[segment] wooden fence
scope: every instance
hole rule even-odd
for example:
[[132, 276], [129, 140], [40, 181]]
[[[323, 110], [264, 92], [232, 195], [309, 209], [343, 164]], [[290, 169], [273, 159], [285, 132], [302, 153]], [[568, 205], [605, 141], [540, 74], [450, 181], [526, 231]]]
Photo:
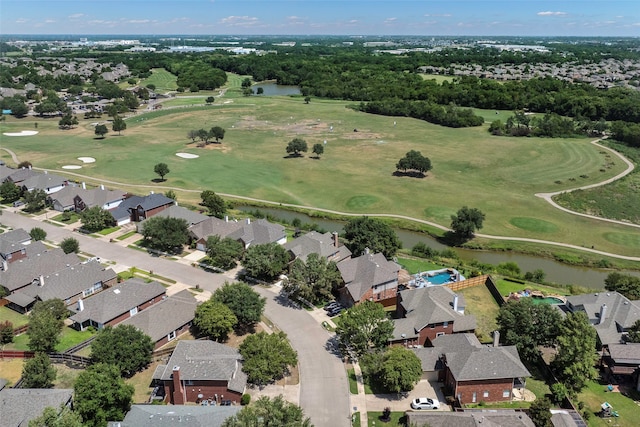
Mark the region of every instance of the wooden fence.
[[34, 352], [30, 351], [8, 350], [1, 350], [0, 353], [0, 359], [9, 359], [20, 358], [24, 359], [29, 358], [33, 358], [34, 356]]
[[483, 275], [471, 278], [462, 281], [450, 283], [445, 285], [455, 292], [464, 289], [481, 285], [484, 285], [486, 281], [489, 276], [487, 275]]

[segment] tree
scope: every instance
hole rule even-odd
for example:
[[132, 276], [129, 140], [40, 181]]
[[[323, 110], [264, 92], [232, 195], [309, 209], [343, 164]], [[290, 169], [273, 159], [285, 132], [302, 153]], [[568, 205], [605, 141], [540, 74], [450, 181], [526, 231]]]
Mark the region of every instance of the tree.
[[31, 313], [36, 315], [43, 312], [47, 312], [53, 314], [56, 320], [62, 322], [69, 316], [69, 312], [65, 304], [60, 298], [54, 298], [43, 301], [38, 301], [34, 306]]
[[157, 164], [154, 167], [154, 172], [161, 177], [161, 180], [164, 181], [164, 177], [170, 172], [170, 170], [167, 164], [162, 162]]
[[35, 241], [41, 241], [45, 239], [47, 235], [46, 231], [39, 227], [34, 227], [30, 230], [29, 234], [31, 238]]
[[309, 104], [309, 103], [311, 99], [309, 96], [305, 96], [304, 100], [305, 104]]
[[223, 218], [227, 208], [224, 199], [211, 190], [206, 190], [201, 193], [202, 205], [209, 209], [210, 214], [218, 218]]
[[237, 327], [240, 331], [244, 331], [251, 330], [260, 320], [266, 304], [266, 298], [262, 297], [247, 284], [242, 282], [237, 282], [230, 284], [227, 281], [223, 286], [217, 289], [212, 295], [212, 299], [220, 302], [227, 306], [231, 310], [238, 320]]
[[210, 298], [209, 300], [198, 306], [195, 312], [194, 323], [200, 334], [216, 341], [223, 342], [227, 340], [228, 334], [232, 331], [238, 320], [230, 308], [221, 302]]
[[258, 87], [256, 90], [256, 94], [260, 95], [264, 94], [264, 88], [262, 87]]
[[111, 213], [100, 206], [94, 206], [82, 211], [81, 216], [82, 228], [91, 232], [96, 232], [115, 225], [116, 221]]
[[220, 140], [224, 139], [225, 131], [222, 127], [218, 126], [215, 126], [210, 129], [210, 135], [215, 139], [216, 143], [220, 143]]
[[177, 201], [177, 196], [174, 190], [168, 190], [163, 194], [167, 197], [175, 201]]
[[324, 145], [319, 143], [317, 143], [313, 145], [312, 150], [313, 154], [315, 154], [317, 158], [321, 158], [320, 157], [324, 152]]
[[46, 407], [43, 412], [42, 415], [29, 421], [28, 427], [83, 427], [82, 419], [80, 415], [73, 411], [68, 407], [63, 404], [59, 409], [51, 407]]
[[34, 189], [30, 191], [25, 191], [24, 195], [25, 205], [25, 211], [30, 212], [37, 212], [43, 210], [46, 206], [46, 198], [47, 196], [44, 190], [38, 189]]
[[0, 345], [9, 343], [13, 342], [14, 334], [14, 326], [10, 321], [6, 320], [4, 322], [0, 322]]
[[119, 136], [121, 133], [121, 131], [125, 130], [127, 126], [125, 121], [121, 116], [117, 115], [113, 118], [112, 129], [114, 132], [118, 132]]
[[426, 172], [432, 169], [431, 162], [429, 158], [422, 155], [419, 151], [412, 150], [406, 153], [405, 157], [401, 158], [396, 165], [396, 169], [405, 172], [408, 170], [412, 170], [422, 175]]
[[199, 132], [196, 130], [190, 130], [187, 135], [188, 139], [191, 139], [192, 142], [195, 143], [195, 140], [199, 138]]
[[91, 345], [91, 358], [93, 363], [102, 363], [114, 365], [118, 368], [121, 376], [130, 377], [137, 372], [142, 370], [150, 364], [152, 353], [154, 349], [154, 342], [148, 335], [131, 325], [119, 325], [115, 327], [107, 326], [99, 331]]
[[108, 132], [107, 126], [104, 124], [99, 124], [95, 126], [95, 132], [94, 130], [95, 135], [99, 136], [100, 138], [104, 138], [104, 137]]
[[134, 390], [133, 386], [125, 383], [121, 377], [117, 366], [100, 363], [90, 366], [79, 374], [74, 384], [74, 409], [82, 418], [85, 425], [91, 427], [105, 427], [108, 421], [121, 420], [130, 409]]
[[236, 240], [229, 237], [222, 239], [217, 235], [208, 237], [206, 245], [206, 252], [210, 262], [214, 266], [226, 270], [230, 269], [235, 267], [242, 254], [244, 248], [242, 244]]
[[280, 245], [276, 243], [254, 245], [250, 246], [245, 253], [243, 260], [241, 261], [247, 275], [260, 280], [271, 281], [278, 277], [285, 269], [289, 261], [289, 256], [286, 250]]
[[557, 343], [558, 352], [552, 363], [552, 365], [561, 381], [571, 390], [575, 392], [581, 391], [589, 381], [597, 378], [598, 374], [595, 365], [598, 358], [596, 351], [596, 331], [590, 323], [587, 315], [583, 312], [567, 313], [567, 315], [560, 325]]
[[52, 388], [57, 374], [56, 369], [53, 367], [49, 357], [46, 353], [40, 352], [36, 352], [33, 358], [27, 360], [23, 366], [22, 375], [23, 382], [22, 385], [23, 388]]
[[608, 274], [605, 280], [605, 289], [611, 291], [616, 291], [631, 300], [635, 300], [640, 299], [640, 278], [626, 274], [617, 272], [613, 272]]
[[261, 386], [283, 377], [288, 373], [289, 366], [294, 366], [298, 364], [297, 354], [291, 347], [284, 332], [277, 332], [272, 334], [268, 334], [264, 332], [259, 332], [246, 338], [239, 347], [239, 351], [244, 360], [242, 369], [247, 374], [249, 382]]
[[286, 148], [286, 152], [292, 156], [298, 157], [301, 156], [301, 152], [307, 152], [308, 149], [306, 141], [300, 138], [295, 138], [289, 142]]
[[414, 352], [403, 347], [396, 346], [388, 349], [385, 353], [381, 369], [381, 381], [384, 388], [390, 392], [398, 393], [411, 391], [420, 380], [423, 373], [421, 362]]
[[64, 115], [60, 120], [58, 124], [61, 129], [69, 129], [74, 128], [72, 127], [79, 124], [78, 120], [76, 116], [74, 116], [69, 112]]
[[63, 322], [58, 320], [53, 313], [45, 311], [35, 313], [32, 311], [29, 320], [29, 327], [27, 331], [27, 335], [29, 339], [28, 345], [29, 349], [35, 352], [42, 352], [46, 353], [54, 351], [55, 347], [59, 341], [59, 336], [63, 327]]
[[215, 102], [215, 98], [212, 96], [210, 96], [206, 98], [205, 101], [206, 104], [209, 105]]
[[393, 230], [389, 225], [382, 221], [374, 218], [364, 217], [360, 217], [351, 220], [345, 225], [344, 229], [345, 237], [348, 241], [347, 246], [355, 256], [359, 256], [365, 253], [366, 247], [373, 253], [382, 252], [387, 259], [391, 259], [401, 247], [401, 243]]
[[289, 294], [289, 296], [295, 299], [302, 299], [314, 304], [330, 299], [332, 296], [332, 291], [337, 288], [341, 281], [341, 276], [334, 261], [330, 261], [316, 253], [312, 253], [307, 258], [305, 262], [298, 258], [292, 264], [287, 278], [283, 283], [283, 290]]
[[77, 253], [80, 249], [78, 240], [75, 239], [75, 238], [70, 237], [63, 239], [63, 240], [60, 245], [60, 246], [63, 250], [65, 254], [73, 253]]
[[517, 301], [511, 300], [502, 306], [496, 319], [502, 341], [508, 345], [515, 345], [521, 358], [526, 361], [532, 363], [537, 362], [540, 352], [537, 346], [550, 346], [554, 344], [558, 333], [558, 326], [562, 319], [558, 311], [548, 304], [534, 304], [531, 298], [524, 297]]
[[481, 229], [483, 225], [483, 220], [485, 219], [485, 215], [481, 211], [476, 208], [469, 208], [465, 206], [458, 210], [456, 215], [451, 216], [452, 221], [451, 228], [456, 235], [464, 239], [469, 239], [473, 237], [475, 231]]
[[11, 181], [7, 180], [0, 185], [0, 195], [4, 203], [12, 203], [20, 198], [22, 194], [22, 189], [15, 184]]
[[182, 248], [188, 241], [188, 224], [186, 220], [182, 218], [164, 217], [154, 216], [144, 221], [143, 225], [142, 234], [148, 246], [155, 249], [167, 252], [181, 252]]
[[531, 405], [528, 411], [529, 416], [536, 427], [553, 427], [551, 420], [552, 415], [550, 411], [551, 404], [548, 398], [544, 397], [535, 400]]
[[341, 351], [345, 355], [352, 353], [358, 357], [362, 356], [372, 349], [377, 349], [384, 348], [393, 334], [394, 325], [387, 317], [383, 306], [371, 301], [364, 301], [364, 302], [350, 308], [336, 321], [337, 325], [336, 332]]
[[628, 342], [635, 343], [640, 343], [640, 320], [636, 320], [634, 324], [629, 328], [626, 339]]
[[224, 420], [221, 427], [263, 427], [276, 426], [299, 427], [313, 427], [309, 418], [306, 418], [302, 409], [297, 405], [286, 401], [281, 394], [275, 398], [271, 398], [267, 396], [262, 396], [252, 405], [243, 407], [243, 409], [236, 414]]

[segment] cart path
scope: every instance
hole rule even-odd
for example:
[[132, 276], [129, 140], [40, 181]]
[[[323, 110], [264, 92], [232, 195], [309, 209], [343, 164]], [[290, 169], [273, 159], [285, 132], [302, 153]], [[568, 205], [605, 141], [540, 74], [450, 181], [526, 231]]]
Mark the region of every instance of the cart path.
[[[582, 189], [587, 189], [605, 185], [620, 179], [633, 171], [634, 167], [633, 163], [616, 151], [604, 146], [599, 143], [604, 137], [590, 142], [595, 145], [614, 154], [627, 164], [627, 169], [619, 174], [613, 177], [598, 183], [556, 192], [535, 194], [556, 208], [567, 213], [599, 221], [603, 221], [640, 229], [640, 225], [612, 219], [603, 218], [592, 215], [576, 212], [560, 206], [552, 200], [553, 196], [566, 192], [570, 192]], [[452, 231], [447, 227], [430, 221], [397, 214], [371, 213], [351, 213], [309, 206], [278, 202], [225, 193], [217, 193], [221, 196], [271, 205], [278, 207], [287, 207], [327, 213], [349, 217], [359, 217], [363, 216], [396, 218], [428, 225], [444, 231]], [[619, 259], [634, 261], [640, 261], [640, 256], [629, 256], [602, 251], [582, 246], [559, 242], [537, 239], [476, 233], [474, 236], [494, 240], [516, 241], [542, 244], [578, 250]], [[199, 194], [202, 190], [192, 190], [169, 186], [160, 186], [144, 184], [129, 184], [111, 180], [97, 179], [87, 175], [71, 172], [65, 170], [63, 174], [75, 176], [79, 178], [96, 181], [121, 187], [128, 187], [155, 190], [171, 190]], [[19, 163], [17, 155], [9, 149], [2, 147], [6, 152], [10, 154], [14, 162]], [[61, 173], [55, 169], [33, 168], [39, 170]]]

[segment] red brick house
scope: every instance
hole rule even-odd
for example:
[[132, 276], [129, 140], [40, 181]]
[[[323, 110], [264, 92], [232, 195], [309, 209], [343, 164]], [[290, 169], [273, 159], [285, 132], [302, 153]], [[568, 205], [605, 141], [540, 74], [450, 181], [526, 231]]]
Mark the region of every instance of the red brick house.
[[398, 275], [401, 269], [400, 265], [392, 261], [388, 261], [382, 253], [372, 254], [368, 252], [356, 258], [349, 258], [337, 263], [344, 285], [338, 289], [339, 299], [343, 305], [349, 307], [364, 301], [369, 300], [386, 305], [392, 305], [396, 300], [398, 289]]
[[146, 196], [132, 196], [125, 199], [114, 209], [110, 211], [116, 221], [117, 225], [123, 225], [132, 222], [138, 222], [151, 217], [165, 209], [176, 204], [175, 200], [169, 198], [161, 194], [152, 193]]
[[166, 365], [159, 365], [153, 375], [154, 382], [162, 386], [165, 392], [165, 402], [176, 405], [182, 405], [188, 403], [195, 403], [199, 404], [205, 401], [220, 403], [224, 401], [230, 401], [234, 404], [240, 404], [240, 399], [246, 388], [247, 376], [242, 371], [242, 358], [237, 350], [217, 342], [206, 340], [199, 340], [191, 341], [183, 340], [178, 343]]
[[474, 316], [464, 314], [465, 302], [463, 297], [456, 294], [449, 288], [445, 286], [432, 286], [415, 289], [407, 289], [397, 293], [396, 314], [394, 321], [394, 335], [390, 344], [400, 344], [408, 346], [431, 346], [434, 339], [440, 336], [457, 333], [474, 332], [476, 327], [476, 320]]
[[2, 257], [2, 262], [11, 263], [27, 257], [27, 246], [31, 244], [31, 236], [24, 229], [17, 229], [0, 234], [0, 257]]

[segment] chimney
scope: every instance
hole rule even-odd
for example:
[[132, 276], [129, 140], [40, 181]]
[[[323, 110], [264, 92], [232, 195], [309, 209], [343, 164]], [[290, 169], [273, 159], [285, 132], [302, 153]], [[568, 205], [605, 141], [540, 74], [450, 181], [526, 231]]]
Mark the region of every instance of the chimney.
[[370, 254], [370, 249], [367, 247], [365, 247], [364, 252], [364, 254], [368, 254], [366, 255]]
[[8, 264], [6, 260], [4, 259], [2, 259], [2, 269], [3, 271], [7, 271], [8, 269]]
[[225, 222], [229, 222], [229, 218], [228, 215], [227, 216], [226, 214], [224, 218]]
[[105, 190], [105, 188], [103, 184], [101, 184], [100, 187], [101, 190]]
[[607, 307], [606, 304], [602, 304], [601, 309], [600, 307], [599, 323], [597, 324], [602, 324], [606, 318]]
[[82, 312], [84, 309], [84, 303], [82, 299], [80, 297], [77, 302], [77, 310], [78, 312]]
[[338, 232], [335, 232], [335, 230], [332, 234], [333, 238], [333, 241], [334, 245], [336, 248], [339, 247], [339, 237]]
[[247, 218], [247, 224], [251, 224], [251, 219], [249, 218]]
[[43, 275], [40, 275], [39, 278], [39, 286], [44, 286], [44, 279]]
[[499, 347], [500, 333], [497, 329], [493, 333], [493, 347]]
[[86, 189], [86, 183], [84, 182], [82, 182], [82, 189]]
[[173, 405], [182, 405], [185, 403], [184, 392], [180, 378], [180, 366], [174, 366], [173, 369], [172, 381], [173, 385]]
[[458, 307], [459, 297], [457, 294], [454, 294], [453, 299], [453, 309], [456, 313], [458, 311]]

